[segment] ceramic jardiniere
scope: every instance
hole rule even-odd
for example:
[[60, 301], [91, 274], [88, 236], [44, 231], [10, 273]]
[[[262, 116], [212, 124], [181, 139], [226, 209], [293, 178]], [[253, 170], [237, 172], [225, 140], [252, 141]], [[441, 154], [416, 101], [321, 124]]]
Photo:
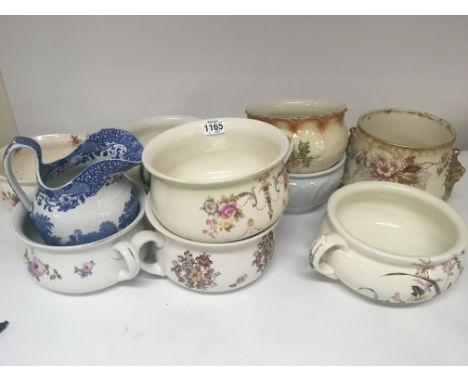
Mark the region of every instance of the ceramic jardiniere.
[[[6, 176], [12, 188], [32, 219], [45, 242], [50, 245], [71, 245], [88, 243], [102, 239], [111, 235], [130, 224], [139, 212], [139, 201], [133, 184], [122, 173], [140, 163], [143, 147], [134, 136], [125, 131], [117, 129], [103, 129], [96, 133], [92, 134], [71, 153], [66, 157], [47, 164], [43, 163], [41, 146], [34, 139], [23, 137], [16, 137], [5, 151], [4, 166]], [[38, 187], [31, 201], [18, 182], [12, 168], [12, 158], [16, 149], [32, 149], [36, 157], [36, 175]]]
[[326, 100], [304, 99], [283, 99], [273, 101], [259, 102], [248, 105], [245, 111], [248, 117], [266, 122], [274, 125], [281, 129], [294, 142], [294, 147], [287, 164], [287, 170], [291, 173], [311, 173], [325, 170], [335, 165], [342, 157], [347, 146], [348, 132], [344, 120], [344, 116], [347, 109], [344, 104]]
[[406, 184], [426, 191], [439, 198], [448, 199], [455, 183], [460, 179], [465, 170], [457, 159], [459, 151], [453, 147], [456, 137], [456, 131], [449, 123], [431, 114], [411, 110], [395, 109], [383, 109], [364, 114], [359, 119], [356, 128], [352, 128], [343, 182], [345, 184], [368, 180], [382, 180]]
[[[181, 115], [162, 115], [160, 116], [155, 116], [142, 119], [131, 123], [126, 129], [128, 131], [132, 133], [140, 142], [144, 146], [148, 145], [149, 141], [161, 133], [173, 127], [186, 123], [199, 120], [199, 118]], [[151, 175], [145, 170], [143, 165], [138, 166], [133, 168], [126, 173], [132, 180], [140, 185], [147, 191], [149, 190]]]
[[462, 220], [447, 203], [427, 193], [408, 186], [394, 183], [373, 181], [358, 183], [343, 187], [332, 195], [328, 202], [326, 215], [322, 221], [318, 237], [312, 245], [309, 258], [312, 265], [318, 272], [330, 278], [339, 280], [352, 289], [365, 296], [382, 302], [402, 304], [426, 301], [439, 295], [450, 288], [457, 280], [463, 269], [465, 248], [468, 242], [467, 228]]
[[[124, 229], [106, 238], [93, 243], [69, 246], [52, 246], [44, 244], [28, 215], [21, 205], [17, 205], [12, 212], [10, 223], [13, 231], [23, 246], [19, 251], [24, 263], [24, 267], [35, 282], [42, 287], [58, 292], [74, 294], [91, 292], [105, 288], [120, 282], [134, 278], [139, 272], [139, 261], [135, 249], [130, 245], [130, 240], [136, 233], [145, 229], [144, 218], [144, 209], [142, 208], [135, 219]], [[140, 203], [144, 204], [144, 191], [137, 189]]]
[[140, 254], [141, 261], [140, 265], [144, 271], [161, 276], [166, 276], [171, 280], [180, 285], [191, 290], [202, 292], [226, 292], [238, 289], [248, 285], [263, 275], [274, 254], [274, 229], [278, 222], [263, 232], [249, 238], [232, 243], [203, 243], [186, 240], [173, 234], [163, 227], [155, 216], [148, 198], [146, 208], [147, 218], [156, 231], [145, 231], [137, 233], [132, 240], [133, 245], [138, 252], [148, 242], [155, 242], [156, 250], [155, 256], [156, 261], [151, 263]]
[[214, 120], [202, 120], [174, 127], [152, 139], [143, 151], [143, 164], [151, 174], [151, 188], [149, 193], [155, 215], [162, 225], [175, 234], [191, 240], [203, 242], [230, 242], [247, 238], [270, 227], [282, 216], [288, 200], [288, 179], [285, 164], [290, 152], [290, 144], [286, 136], [273, 126], [259, 121], [239, 118], [219, 118]]
[[[41, 147], [43, 156], [43, 162], [49, 163], [67, 155], [71, 152], [86, 138], [86, 134], [48, 134], [34, 137]], [[12, 159], [12, 169], [19, 184], [28, 196], [32, 198], [37, 188], [37, 184], [35, 172], [35, 157], [33, 151], [26, 149], [19, 149], [14, 152]], [[7, 206], [10, 210], [20, 201], [8, 183], [4, 171], [3, 157], [7, 146], [0, 149], [0, 197], [4, 206]]]
[[345, 155], [335, 166], [326, 170], [309, 174], [289, 174], [290, 198], [285, 213], [290, 214], [301, 214], [310, 212], [327, 201], [330, 196], [336, 189], [340, 185], [344, 169]]

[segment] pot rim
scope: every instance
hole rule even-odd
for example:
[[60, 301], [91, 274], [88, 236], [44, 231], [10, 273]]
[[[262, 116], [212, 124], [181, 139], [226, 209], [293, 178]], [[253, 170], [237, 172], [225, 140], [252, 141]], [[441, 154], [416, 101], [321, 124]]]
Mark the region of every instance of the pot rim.
[[[384, 144], [397, 147], [414, 150], [434, 150], [453, 146], [456, 140], [456, 131], [452, 124], [441, 118], [435, 115], [413, 109], [397, 108], [381, 108], [383, 109], [378, 109], [367, 112], [361, 115], [358, 120], [356, 126], [359, 130], [359, 131], [372, 138]], [[393, 142], [377, 136], [365, 130], [361, 125], [363, 120], [370, 115], [380, 113], [390, 113], [394, 112], [410, 114], [416, 114], [422, 118], [426, 118], [439, 123], [441, 125], [449, 130], [453, 137], [450, 141], [442, 144], [429, 146], [422, 146], [406, 145]]]
[[[112, 235], [97, 241], [84, 244], [64, 246], [54, 246], [36, 242], [24, 234], [24, 231], [21, 226], [24, 220], [30, 218], [21, 203], [19, 203], [14, 207], [10, 216], [10, 225], [11, 229], [21, 242], [35, 248], [54, 253], [59, 253], [72, 255], [79, 252], [89, 251], [91, 254], [93, 249], [115, 242], [118, 242], [120, 237], [128, 233], [142, 221], [145, 214], [144, 204], [146, 195], [142, 188], [135, 183], [131, 182], [135, 188], [139, 195], [140, 210], [137, 216], [128, 226], [123, 229], [118, 231]], [[32, 221], [31, 224], [33, 226]]]
[[[176, 126], [168, 130], [163, 132], [148, 143], [143, 151], [142, 157], [142, 161], [145, 168], [152, 176], [172, 183], [191, 186], [200, 186], [223, 185], [248, 180], [259, 176], [270, 171], [281, 163], [285, 164], [292, 150], [293, 145], [289, 138], [282, 132], [274, 126], [264, 122], [244, 118], [226, 117], [203, 119]], [[196, 124], [202, 124], [214, 120], [221, 120], [225, 122], [236, 123], [250, 124], [252, 129], [259, 129], [257, 128], [269, 129], [269, 135], [276, 138], [281, 147], [279, 153], [270, 163], [254, 173], [248, 173], [229, 177], [219, 180], [187, 180], [167, 175], [157, 170], [150, 165], [151, 157], [155, 155], [152, 152], [159, 143], [159, 140], [167, 138], [177, 134], [181, 131], [189, 129]]]
[[250, 237], [244, 239], [231, 242], [211, 243], [200, 242], [186, 239], [175, 234], [168, 230], [160, 223], [155, 214], [152, 205], [151, 198], [147, 196], [144, 209], [146, 214], [147, 219], [154, 229], [165, 237], [177, 242], [182, 243], [190, 247], [200, 247], [225, 250], [228, 249], [247, 245], [258, 240], [262, 237], [275, 229], [279, 223], [282, 216], [279, 217], [277, 221], [267, 228]]
[[[422, 259], [430, 259], [434, 264], [438, 264], [447, 261], [453, 256], [461, 253], [465, 248], [468, 242], [468, 233], [466, 225], [462, 219], [449, 204], [438, 198], [426, 192], [407, 185], [383, 181], [366, 181], [347, 185], [333, 193], [327, 204], [327, 209], [328, 221], [332, 229], [341, 236], [350, 247], [356, 249], [358, 253], [387, 263], [392, 263], [410, 265], [414, 265], [415, 261]], [[376, 192], [389, 190], [394, 194], [404, 195], [403, 197], [410, 195], [420, 200], [441, 212], [453, 222], [458, 232], [456, 240], [451, 247], [447, 249], [442, 253], [431, 256], [409, 256], [382, 250], [368, 244], [352, 235], [340, 222], [337, 216], [336, 209], [337, 205], [343, 197], [351, 194], [371, 191]]]
[[292, 179], [303, 179], [316, 178], [324, 176], [337, 171], [343, 167], [345, 163], [346, 159], [346, 154], [344, 154], [340, 160], [333, 166], [325, 170], [317, 172], [311, 173], [292, 173], [288, 172], [289, 177]]
[[[273, 120], [297, 120], [320, 119], [325, 117], [330, 118], [343, 114], [348, 110], [346, 105], [342, 102], [328, 99], [314, 98], [280, 98], [280, 99], [261, 101], [252, 103], [246, 106], [245, 112], [248, 117], [259, 118]], [[264, 112], [256, 111], [254, 110], [260, 107], [273, 107], [281, 104], [285, 104], [289, 102], [304, 103], [327, 104], [336, 108], [336, 110], [328, 113], [319, 113], [315, 114], [311, 113], [305, 113], [302, 115], [293, 116], [277, 115], [274, 111], [270, 112]]]

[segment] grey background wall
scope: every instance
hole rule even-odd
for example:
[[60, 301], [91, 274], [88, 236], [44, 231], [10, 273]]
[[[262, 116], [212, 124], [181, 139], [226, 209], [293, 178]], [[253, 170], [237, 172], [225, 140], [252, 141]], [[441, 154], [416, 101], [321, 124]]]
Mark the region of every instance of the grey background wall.
[[203, 117], [226, 116], [242, 116], [245, 105], [252, 101], [268, 98], [295, 96], [325, 97], [344, 101], [350, 107], [346, 122], [351, 126], [362, 112], [379, 107], [407, 107], [434, 113], [452, 122], [459, 132], [459, 146], [468, 150], [468, 17], [148, 17], [0, 17], [0, 64], [20, 133], [28, 135], [56, 132], [90, 131], [107, 126], [124, 126], [136, 119], [157, 114], [185, 114]]

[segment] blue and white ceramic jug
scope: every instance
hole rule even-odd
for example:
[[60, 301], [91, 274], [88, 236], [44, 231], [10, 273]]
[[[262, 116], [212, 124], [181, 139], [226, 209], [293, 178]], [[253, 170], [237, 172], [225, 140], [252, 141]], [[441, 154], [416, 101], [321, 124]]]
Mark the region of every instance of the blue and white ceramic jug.
[[[141, 163], [142, 145], [133, 135], [123, 130], [110, 128], [101, 130], [91, 135], [71, 153], [66, 157], [48, 164], [43, 164], [41, 148], [36, 140], [26, 137], [15, 137], [5, 151], [4, 160], [5, 173], [10, 185], [31, 217], [45, 242], [50, 245], [77, 245], [97, 241], [107, 237], [130, 224], [138, 214], [140, 208], [138, 193], [134, 186], [123, 173], [133, 167]], [[38, 187], [33, 200], [29, 199], [18, 183], [12, 170], [10, 158], [20, 148], [32, 149], [35, 153], [37, 165], [36, 172]]]

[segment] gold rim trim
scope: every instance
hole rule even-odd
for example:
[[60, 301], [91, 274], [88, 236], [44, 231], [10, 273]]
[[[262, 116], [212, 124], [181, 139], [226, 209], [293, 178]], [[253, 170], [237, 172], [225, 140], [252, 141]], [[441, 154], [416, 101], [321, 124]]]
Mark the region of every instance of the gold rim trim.
[[[456, 130], [450, 123], [432, 114], [411, 109], [389, 108], [385, 109], [381, 109], [368, 112], [360, 116], [357, 123], [356, 128], [365, 135], [378, 141], [384, 144], [406, 149], [426, 151], [452, 147], [456, 140]], [[452, 133], [453, 137], [450, 141], [439, 145], [429, 146], [418, 146], [406, 145], [393, 142], [374, 135], [365, 130], [361, 125], [363, 119], [373, 114], [382, 113], [390, 114], [391, 112], [418, 115], [419, 117], [426, 118], [439, 123], [446, 128]]]
[[310, 120], [329, 119], [336, 118], [343, 119], [345, 114], [348, 110], [346, 106], [344, 108], [332, 113], [326, 113], [314, 115], [294, 116], [282, 116], [268, 115], [259, 113], [251, 112], [246, 107], [245, 112], [248, 118], [252, 119], [271, 120], [269, 121], [276, 120], [284, 121], [297, 120]]

